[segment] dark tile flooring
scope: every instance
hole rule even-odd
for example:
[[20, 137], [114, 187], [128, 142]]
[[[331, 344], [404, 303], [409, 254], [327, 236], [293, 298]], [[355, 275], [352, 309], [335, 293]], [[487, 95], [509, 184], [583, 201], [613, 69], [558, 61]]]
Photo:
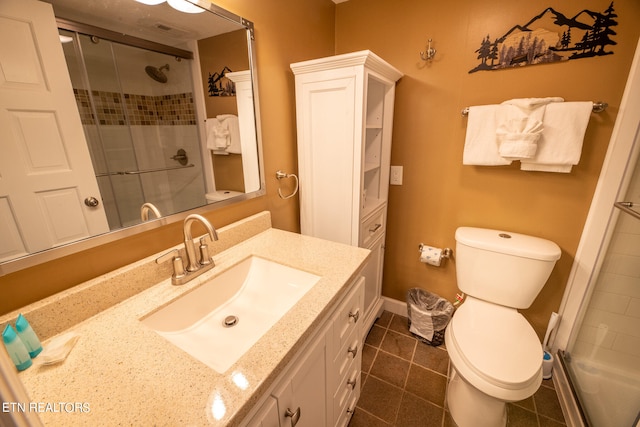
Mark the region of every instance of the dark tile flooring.
[[[455, 423], [446, 408], [445, 395], [449, 362], [449, 358], [444, 346], [436, 347], [430, 346], [416, 339], [409, 333], [407, 318], [385, 311], [376, 322], [368, 334], [362, 354], [362, 391], [356, 410], [348, 427], [388, 427], [392, 426], [413, 427], [455, 427]], [[535, 395], [523, 401], [508, 404], [508, 427], [556, 427], [565, 426], [563, 415], [552, 381], [545, 381]]]

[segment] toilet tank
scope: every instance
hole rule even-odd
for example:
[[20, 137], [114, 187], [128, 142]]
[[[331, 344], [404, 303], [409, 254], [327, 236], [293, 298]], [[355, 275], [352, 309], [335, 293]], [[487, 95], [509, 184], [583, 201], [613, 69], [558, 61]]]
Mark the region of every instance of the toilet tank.
[[521, 234], [483, 228], [461, 227], [456, 230], [456, 270], [458, 287], [464, 293], [483, 300], [510, 307], [521, 309], [528, 308], [533, 302], [549, 277], [556, 262], [560, 257], [561, 251], [557, 244], [545, 239]]

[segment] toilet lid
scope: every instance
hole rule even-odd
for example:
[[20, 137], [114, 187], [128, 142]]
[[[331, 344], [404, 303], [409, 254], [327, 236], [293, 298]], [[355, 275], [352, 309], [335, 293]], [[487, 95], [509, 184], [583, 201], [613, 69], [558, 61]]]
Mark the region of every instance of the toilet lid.
[[450, 324], [452, 338], [460, 356], [474, 373], [496, 386], [512, 389], [519, 388], [535, 379], [540, 372], [543, 352], [540, 342], [534, 330], [524, 317], [514, 309], [484, 302], [479, 300], [465, 302], [455, 313]]

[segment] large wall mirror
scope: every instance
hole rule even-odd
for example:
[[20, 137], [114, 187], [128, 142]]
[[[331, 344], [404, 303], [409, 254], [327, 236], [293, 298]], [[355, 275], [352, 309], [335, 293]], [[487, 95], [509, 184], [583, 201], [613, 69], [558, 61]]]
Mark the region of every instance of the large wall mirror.
[[252, 23], [204, 0], [6, 0], [0, 19], [0, 124], [3, 153], [0, 157], [0, 276], [18, 270], [183, 219], [189, 212], [202, 212], [264, 194]]

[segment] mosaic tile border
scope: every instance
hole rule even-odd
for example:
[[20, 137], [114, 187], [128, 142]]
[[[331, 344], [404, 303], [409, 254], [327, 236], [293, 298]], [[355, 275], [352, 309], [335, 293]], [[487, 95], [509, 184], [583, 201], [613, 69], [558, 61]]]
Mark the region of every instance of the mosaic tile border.
[[[124, 94], [124, 98], [120, 93], [103, 91], [91, 91], [91, 97], [86, 89], [74, 89], [74, 93], [83, 125], [144, 125], [196, 125], [193, 96], [192, 92], [154, 96], [131, 94]], [[96, 109], [97, 117], [93, 114], [90, 99], [93, 95]]]

